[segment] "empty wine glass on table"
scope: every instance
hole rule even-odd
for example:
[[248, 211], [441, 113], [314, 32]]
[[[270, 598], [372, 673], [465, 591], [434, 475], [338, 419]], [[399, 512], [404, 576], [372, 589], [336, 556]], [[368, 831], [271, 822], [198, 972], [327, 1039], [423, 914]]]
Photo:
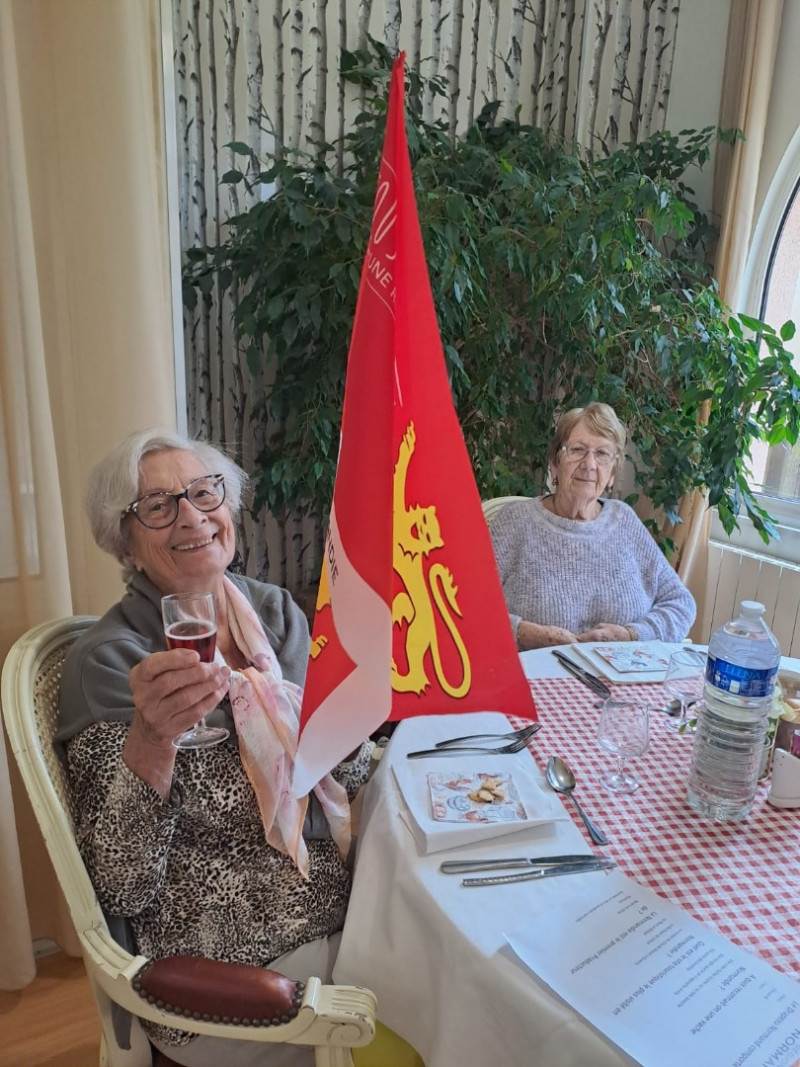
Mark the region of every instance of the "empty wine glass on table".
[[[216, 646], [217, 626], [216, 597], [211, 593], [197, 593], [187, 592], [164, 596], [161, 601], [163, 622], [168, 648], [187, 648], [198, 652], [202, 662], [210, 663], [214, 660]], [[202, 717], [195, 725], [175, 738], [172, 743], [177, 748], [199, 748], [218, 744], [229, 736], [229, 731], [223, 727], [208, 726]]]
[[679, 703], [680, 707], [675, 715], [669, 707], [666, 724], [669, 729], [681, 733], [690, 733], [694, 727], [688, 712], [690, 707], [699, 703], [703, 696], [704, 676], [706, 661], [706, 654], [690, 649], [681, 649], [671, 654], [665, 675], [664, 686], [668, 695]]
[[644, 754], [647, 749], [649, 741], [649, 708], [646, 704], [609, 698], [604, 702], [601, 712], [598, 734], [598, 740], [601, 748], [617, 757], [617, 766], [615, 770], [606, 772], [600, 776], [601, 783], [612, 792], [623, 793], [633, 793], [639, 788], [639, 781], [625, 769], [625, 760]]

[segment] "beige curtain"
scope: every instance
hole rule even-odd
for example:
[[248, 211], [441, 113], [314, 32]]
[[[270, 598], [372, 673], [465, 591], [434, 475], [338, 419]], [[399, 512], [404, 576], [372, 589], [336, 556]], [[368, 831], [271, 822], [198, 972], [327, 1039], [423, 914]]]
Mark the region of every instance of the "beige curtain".
[[[73, 613], [102, 613], [122, 592], [117, 565], [93, 547], [83, 515], [82, 496], [87, 469], [127, 431], [149, 425], [176, 425], [172, 315], [167, 233], [163, 107], [160, 77], [160, 18], [157, 0], [0, 0], [0, 473], [3, 506], [0, 527], [0, 660], [20, 634], [40, 621]], [[4, 906], [0, 911], [0, 989], [21, 988], [34, 977], [32, 938], [51, 938], [73, 953], [77, 945], [14, 765], [0, 742], [0, 876]]]
[[[752, 234], [757, 187], [772, 83], [772, 75], [781, 27], [783, 0], [733, 0], [728, 35], [719, 124], [726, 128], [736, 127], [744, 131], [745, 139], [730, 149], [720, 146], [715, 175], [715, 201], [722, 219], [721, 234], [716, 256], [715, 271], [723, 299], [734, 311], [739, 309], [741, 283]], [[692, 634], [694, 640], [707, 641], [710, 622], [702, 608], [708, 602], [706, 583], [710, 513], [703, 493], [695, 493], [684, 501], [681, 510], [682, 525], [674, 532], [679, 549], [676, 569], [693, 594], [700, 610]], [[702, 411], [699, 417], [707, 421], [709, 411]]]

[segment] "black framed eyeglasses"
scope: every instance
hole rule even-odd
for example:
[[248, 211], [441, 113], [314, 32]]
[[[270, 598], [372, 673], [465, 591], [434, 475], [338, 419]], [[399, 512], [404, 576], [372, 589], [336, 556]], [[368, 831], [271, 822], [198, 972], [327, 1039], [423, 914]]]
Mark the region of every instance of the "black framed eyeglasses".
[[199, 512], [208, 513], [217, 510], [225, 500], [225, 483], [223, 474], [202, 476], [194, 480], [180, 493], [170, 493], [163, 491], [156, 491], [145, 494], [126, 507], [122, 513], [123, 517], [132, 514], [146, 527], [152, 529], [161, 529], [173, 524], [178, 517], [180, 500], [187, 499]]

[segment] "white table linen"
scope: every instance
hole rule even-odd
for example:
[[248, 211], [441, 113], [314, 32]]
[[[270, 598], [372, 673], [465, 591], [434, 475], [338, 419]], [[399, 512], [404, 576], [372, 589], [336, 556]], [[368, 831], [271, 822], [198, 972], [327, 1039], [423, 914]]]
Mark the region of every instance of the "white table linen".
[[590, 852], [573, 821], [563, 819], [487, 842], [424, 856], [403, 819], [404, 804], [392, 772], [393, 763], [411, 749], [428, 747], [443, 736], [472, 733], [477, 716], [448, 716], [449, 735], [443, 735], [435, 719], [408, 719], [399, 726], [364, 797], [354, 884], [334, 976], [336, 981], [365, 984], [378, 994], [379, 1018], [413, 1044], [428, 1067], [515, 1067], [530, 1064], [552, 1067], [617, 1067], [634, 1062], [600, 1035], [521, 964], [505, 941], [504, 934], [529, 914], [533, 921], [546, 921], [547, 904], [566, 894], [581, 894], [581, 879], [604, 876], [596, 873], [479, 889], [462, 888], [460, 877], [440, 873], [439, 864], [445, 858], [485, 858], [496, 856]]

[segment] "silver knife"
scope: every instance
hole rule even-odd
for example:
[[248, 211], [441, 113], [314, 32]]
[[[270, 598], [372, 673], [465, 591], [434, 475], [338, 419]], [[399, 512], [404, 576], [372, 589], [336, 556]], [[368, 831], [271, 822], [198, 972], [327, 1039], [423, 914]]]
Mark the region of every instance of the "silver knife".
[[565, 669], [598, 695], [605, 699], [609, 697], [611, 692], [607, 684], [601, 679], [592, 674], [576, 663], [557, 649], [551, 649], [552, 654], [556, 657]]
[[521, 867], [533, 867], [537, 868], [567, 864], [590, 864], [603, 858], [591, 853], [550, 856], [483, 859], [484, 860], [443, 861], [440, 865], [440, 872], [448, 874], [459, 874], [487, 870], [494, 870], [511, 869]]
[[482, 878], [466, 878], [461, 881], [461, 886], [470, 887], [490, 886], [537, 880], [550, 877], [587, 872], [612, 869], [617, 865], [611, 860], [597, 859], [593, 864], [587, 863], [565, 864], [558, 866], [543, 867], [521, 873], [509, 875], [499, 875]]

